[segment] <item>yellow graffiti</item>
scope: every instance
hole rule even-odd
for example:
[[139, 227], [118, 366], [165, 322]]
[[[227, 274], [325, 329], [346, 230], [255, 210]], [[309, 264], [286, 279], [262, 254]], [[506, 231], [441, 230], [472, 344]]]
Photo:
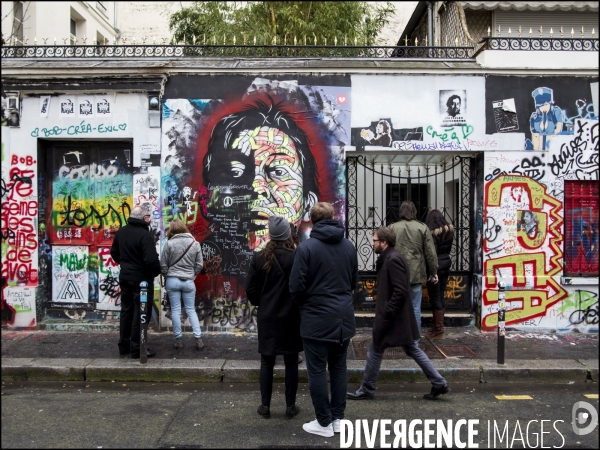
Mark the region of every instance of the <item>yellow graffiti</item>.
[[455, 300], [461, 298], [467, 286], [466, 286], [464, 277], [460, 276], [449, 276], [447, 286], [444, 295], [445, 299], [453, 299]]
[[[498, 207], [501, 203], [502, 190], [507, 187], [521, 187], [528, 192], [530, 200], [529, 210], [535, 211], [538, 222], [538, 232], [534, 234], [521, 229], [517, 233], [517, 238], [523, 249], [538, 249], [545, 241], [547, 235], [550, 256], [543, 252], [530, 253], [511, 251], [509, 255], [487, 260], [485, 264], [485, 291], [483, 295], [484, 305], [498, 304], [497, 270], [503, 268], [512, 271], [512, 289], [506, 291], [506, 325], [513, 324], [537, 317], [544, 316], [550, 307], [569, 295], [553, 277], [562, 271], [563, 252], [560, 244], [563, 238], [561, 231], [563, 220], [560, 214], [562, 203], [547, 193], [545, 186], [528, 177], [505, 175], [490, 182], [486, 187], [486, 199], [488, 207]], [[482, 330], [489, 331], [494, 329], [498, 322], [497, 311], [482, 318]], [[527, 290], [526, 279], [527, 274], [533, 281], [533, 287]], [[548, 213], [541, 210], [548, 204], [550, 208]]]

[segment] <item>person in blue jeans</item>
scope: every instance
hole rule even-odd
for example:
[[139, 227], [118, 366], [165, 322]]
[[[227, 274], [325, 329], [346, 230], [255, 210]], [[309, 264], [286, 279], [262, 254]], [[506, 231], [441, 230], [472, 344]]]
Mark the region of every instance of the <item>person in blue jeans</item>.
[[[316, 419], [303, 425], [304, 431], [325, 437], [331, 437], [340, 432], [340, 423], [344, 416], [346, 404], [347, 376], [346, 358], [349, 341], [356, 333], [352, 292], [356, 287], [358, 279], [358, 265], [356, 249], [350, 241], [344, 238], [344, 225], [338, 220], [334, 220], [334, 208], [330, 203], [320, 202], [310, 209], [310, 218], [313, 224], [309, 239], [302, 242], [297, 248], [289, 280], [290, 292], [300, 309], [300, 332], [303, 342], [308, 375], [309, 387]], [[327, 381], [327, 369], [330, 376], [331, 392], [330, 396]]]
[[194, 280], [203, 267], [203, 259], [200, 245], [190, 233], [185, 224], [180, 219], [174, 219], [170, 224], [167, 233], [167, 242], [162, 251], [160, 260], [162, 276], [166, 278], [166, 288], [171, 306], [171, 317], [175, 339], [175, 349], [183, 349], [183, 335], [181, 325], [181, 306], [182, 300], [191, 325], [198, 350], [205, 348], [201, 336], [200, 324], [195, 309], [195, 297], [196, 289]]

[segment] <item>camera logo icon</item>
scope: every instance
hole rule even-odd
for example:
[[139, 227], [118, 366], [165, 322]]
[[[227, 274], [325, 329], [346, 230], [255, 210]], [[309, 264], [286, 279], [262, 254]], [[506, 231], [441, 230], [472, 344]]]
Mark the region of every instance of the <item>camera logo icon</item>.
[[[582, 401], [574, 403], [572, 410], [572, 427], [575, 434], [581, 436], [591, 433], [596, 427], [598, 423], [598, 413], [594, 407], [590, 403]], [[586, 426], [583, 425], [589, 420], [589, 424]]]

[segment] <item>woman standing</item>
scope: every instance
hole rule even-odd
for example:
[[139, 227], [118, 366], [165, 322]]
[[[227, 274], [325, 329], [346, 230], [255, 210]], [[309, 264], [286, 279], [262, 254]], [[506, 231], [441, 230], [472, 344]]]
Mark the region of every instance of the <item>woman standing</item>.
[[444, 334], [444, 322], [445, 308], [444, 293], [447, 285], [451, 263], [450, 254], [453, 241], [454, 229], [452, 225], [447, 222], [439, 210], [433, 208], [426, 218], [426, 224], [430, 230], [433, 238], [438, 260], [438, 282], [434, 283], [430, 281], [427, 282], [427, 287], [432, 308], [434, 326], [429, 330], [428, 337], [431, 338]]
[[299, 413], [299, 407], [295, 405], [298, 382], [298, 353], [303, 349], [300, 333], [300, 315], [298, 307], [293, 301], [289, 291], [289, 278], [294, 259], [295, 249], [290, 226], [285, 218], [277, 216], [270, 216], [268, 222], [270, 240], [260, 252], [254, 253], [247, 277], [245, 289], [248, 300], [255, 306], [259, 306], [257, 319], [259, 346], [258, 350], [261, 355], [260, 384], [262, 402], [257, 411], [263, 418], [270, 418], [270, 405], [272, 393], [273, 371], [277, 355], [283, 355], [285, 367], [286, 418], [290, 419]]
[[163, 249], [160, 259], [162, 276], [166, 278], [166, 287], [171, 307], [171, 318], [173, 325], [173, 331], [175, 335], [175, 349], [183, 349], [181, 322], [181, 307], [182, 299], [196, 340], [196, 346], [199, 351], [205, 347], [201, 337], [200, 324], [195, 309], [195, 295], [196, 289], [194, 281], [198, 273], [202, 270], [203, 264], [202, 254], [200, 245], [190, 233], [185, 224], [180, 219], [175, 219], [170, 224], [167, 234], [167, 243]]

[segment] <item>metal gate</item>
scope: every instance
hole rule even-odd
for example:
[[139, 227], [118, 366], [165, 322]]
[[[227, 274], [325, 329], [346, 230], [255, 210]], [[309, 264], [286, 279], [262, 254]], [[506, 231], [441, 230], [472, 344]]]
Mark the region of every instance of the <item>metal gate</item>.
[[[447, 308], [465, 310], [471, 308], [471, 289], [474, 237], [470, 227], [474, 219], [472, 173], [475, 168], [473, 156], [417, 154], [409, 155], [374, 154], [370, 155], [347, 156], [346, 163], [347, 193], [346, 198], [346, 225], [347, 235], [357, 249], [361, 284], [357, 290], [369, 293], [357, 296], [356, 307], [369, 308], [371, 302], [376, 298], [374, 285], [376, 256], [373, 251], [371, 239], [373, 231], [382, 226], [388, 226], [399, 220], [399, 207], [403, 200], [412, 200], [417, 208], [419, 221], [424, 221], [430, 209], [440, 209], [446, 218], [455, 228], [454, 241], [451, 253], [452, 264], [449, 282], [445, 294]], [[427, 292], [424, 288], [423, 309], [429, 308]]]

